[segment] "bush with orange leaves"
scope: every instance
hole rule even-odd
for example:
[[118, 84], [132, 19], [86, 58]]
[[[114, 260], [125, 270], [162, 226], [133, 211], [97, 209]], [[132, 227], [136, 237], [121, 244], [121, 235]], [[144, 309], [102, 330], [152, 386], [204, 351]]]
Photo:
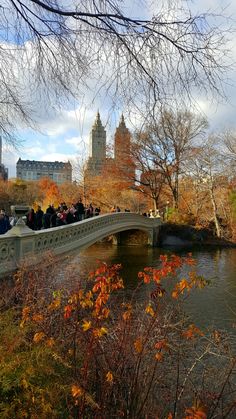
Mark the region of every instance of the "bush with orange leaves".
[[[195, 263], [191, 256], [183, 258], [173, 255], [169, 257], [161, 255], [160, 268], [145, 268], [139, 275], [139, 283], [131, 298], [127, 297], [122, 280], [119, 275], [120, 265], [108, 266], [104, 262], [85, 280], [76, 281], [71, 270], [69, 277], [74, 289], [55, 288], [56, 264], [51, 272], [47, 265], [30, 272], [23, 268], [17, 273], [13, 300], [10, 308], [2, 312], [3, 327], [0, 327], [0, 358], [1, 362], [0, 383], [0, 407], [1, 417], [80, 418], [175, 418], [198, 419], [236, 416], [235, 385], [233, 378], [235, 370], [235, 360], [232, 355], [227, 337], [216, 331], [210, 335], [203, 332], [184, 315], [181, 302], [194, 288], [203, 288], [208, 283], [195, 273]], [[179, 270], [188, 267], [184, 278], [177, 279]], [[167, 285], [170, 278], [176, 278], [172, 286]]]

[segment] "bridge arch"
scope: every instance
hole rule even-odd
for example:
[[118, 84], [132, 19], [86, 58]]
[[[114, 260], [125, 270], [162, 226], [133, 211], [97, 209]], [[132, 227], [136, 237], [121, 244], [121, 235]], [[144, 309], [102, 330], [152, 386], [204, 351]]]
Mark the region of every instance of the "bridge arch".
[[[37, 231], [32, 231], [21, 222], [4, 235], [0, 236], [0, 275], [6, 274], [16, 269], [19, 263], [24, 259], [31, 260], [36, 259], [38, 263], [44, 252], [51, 250], [57, 255], [69, 252], [75, 249], [82, 250], [101, 240], [107, 236], [130, 230], [140, 230], [145, 232], [148, 236], [150, 245], [154, 246], [157, 244], [159, 227], [161, 223], [160, 219], [149, 218], [133, 213], [116, 213], [101, 215], [68, 225]], [[38, 258], [32, 258], [35, 254]]]

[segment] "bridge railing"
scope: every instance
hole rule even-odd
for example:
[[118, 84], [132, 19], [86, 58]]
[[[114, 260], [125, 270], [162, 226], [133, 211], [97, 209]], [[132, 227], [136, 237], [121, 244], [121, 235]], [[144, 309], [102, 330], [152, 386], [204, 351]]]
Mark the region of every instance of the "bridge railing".
[[30, 263], [34, 263], [40, 260], [44, 252], [51, 250], [56, 254], [65, 253], [77, 248], [82, 249], [105, 237], [125, 230], [136, 229], [144, 230], [149, 234], [150, 240], [150, 244], [153, 244], [153, 239], [156, 229], [161, 223], [160, 219], [149, 218], [133, 213], [116, 213], [101, 215], [68, 225], [37, 231], [31, 230], [22, 223], [14, 227], [7, 233], [0, 237], [0, 275], [6, 274], [16, 269], [20, 262], [27, 259]]

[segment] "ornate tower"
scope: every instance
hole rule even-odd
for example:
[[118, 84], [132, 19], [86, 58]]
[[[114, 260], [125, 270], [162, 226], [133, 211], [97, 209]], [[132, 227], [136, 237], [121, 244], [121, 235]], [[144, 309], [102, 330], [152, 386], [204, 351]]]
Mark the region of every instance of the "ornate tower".
[[134, 181], [135, 173], [135, 168], [131, 154], [131, 134], [126, 126], [123, 114], [122, 113], [119, 125], [116, 130], [115, 134], [114, 143], [114, 153], [115, 165], [119, 173], [120, 178], [127, 182], [127, 185], [132, 185]]
[[97, 112], [96, 118], [91, 130], [90, 134], [89, 145], [89, 158], [87, 164], [87, 171], [89, 175], [95, 176], [101, 174], [102, 169], [104, 165], [106, 157], [106, 131], [102, 125], [99, 112]]
[[119, 125], [116, 130], [115, 134], [114, 149], [114, 157], [116, 162], [123, 162], [125, 157], [130, 156], [130, 152], [131, 136], [129, 131], [125, 124], [124, 117], [122, 113]]

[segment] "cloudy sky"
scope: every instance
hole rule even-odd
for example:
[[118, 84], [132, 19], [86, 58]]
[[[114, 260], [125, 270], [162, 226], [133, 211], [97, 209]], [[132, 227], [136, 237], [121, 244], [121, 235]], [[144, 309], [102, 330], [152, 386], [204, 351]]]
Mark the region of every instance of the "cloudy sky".
[[[88, 95], [89, 100], [72, 101], [59, 111], [42, 112], [42, 109], [38, 109], [39, 113], [37, 124], [37, 129], [23, 127], [18, 130], [23, 143], [16, 150], [4, 145], [3, 154], [3, 162], [9, 169], [9, 177], [14, 177], [16, 173], [16, 163], [19, 157], [25, 159], [47, 161], [63, 161], [80, 159], [87, 156], [89, 132], [96, 116], [97, 110], [99, 109], [102, 121], [106, 128], [108, 142], [112, 142], [114, 131], [119, 121], [121, 113], [123, 109], [112, 111], [112, 105], [102, 97], [92, 98], [91, 91]], [[204, 97], [199, 98], [199, 104], [202, 110], [208, 118], [211, 130], [223, 130], [227, 128], [236, 129], [236, 70], [232, 69], [225, 77], [225, 89], [228, 101], [219, 100], [218, 103], [211, 103]], [[230, 16], [232, 28], [236, 29], [236, 1], [216, 0], [192, 0], [190, 4], [193, 11], [202, 13], [210, 10], [216, 13], [221, 13], [223, 8], [225, 15]], [[236, 60], [236, 34], [231, 33], [232, 43], [231, 42], [232, 53]], [[127, 115], [127, 124], [129, 127], [129, 121]]]

